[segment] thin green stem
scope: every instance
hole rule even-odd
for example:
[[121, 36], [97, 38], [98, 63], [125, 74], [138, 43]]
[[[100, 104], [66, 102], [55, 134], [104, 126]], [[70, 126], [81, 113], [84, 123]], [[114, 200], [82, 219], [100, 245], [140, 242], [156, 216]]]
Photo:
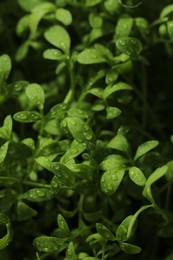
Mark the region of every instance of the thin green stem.
[[71, 64], [69, 60], [67, 63], [67, 67], [69, 75], [70, 83], [70, 88], [64, 100], [64, 103], [68, 103], [73, 100], [75, 92], [75, 86], [76, 86], [75, 82], [74, 69]]
[[51, 187], [51, 185], [47, 184], [37, 183], [30, 181], [23, 181], [22, 184], [35, 187], [46, 188], [50, 189]]

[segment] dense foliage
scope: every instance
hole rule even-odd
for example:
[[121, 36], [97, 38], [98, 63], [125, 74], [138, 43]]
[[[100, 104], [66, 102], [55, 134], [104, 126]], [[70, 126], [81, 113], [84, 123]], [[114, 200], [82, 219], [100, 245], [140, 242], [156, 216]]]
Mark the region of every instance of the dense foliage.
[[173, 1], [96, 0], [1, 0], [0, 7], [0, 188], [0, 259], [34, 260], [49, 259], [82, 260], [164, 259], [169, 260], [173, 259], [173, 208], [172, 204], [173, 158], [172, 90], [173, 80], [172, 72], [173, 40]]

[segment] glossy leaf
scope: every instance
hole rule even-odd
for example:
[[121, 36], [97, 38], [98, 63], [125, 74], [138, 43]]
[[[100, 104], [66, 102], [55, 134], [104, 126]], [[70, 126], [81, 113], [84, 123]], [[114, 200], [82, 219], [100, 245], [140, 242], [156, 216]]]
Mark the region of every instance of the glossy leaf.
[[47, 30], [44, 35], [47, 41], [51, 44], [63, 51], [66, 55], [68, 55], [70, 50], [71, 41], [69, 33], [63, 27], [58, 25], [54, 25]]
[[54, 60], [56, 60], [61, 61], [65, 59], [65, 55], [59, 50], [55, 49], [51, 48], [53, 49], [48, 49], [44, 51], [43, 56], [45, 59]]
[[144, 186], [146, 182], [146, 178], [142, 171], [138, 168], [134, 166], [132, 167], [130, 167], [129, 172], [129, 176], [132, 181], [137, 185], [140, 186]]
[[124, 176], [125, 170], [126, 169], [111, 169], [109, 170], [108, 170], [102, 175], [100, 183], [101, 187], [101, 190], [107, 195], [111, 195], [115, 193], [119, 186]]
[[78, 57], [78, 62], [82, 64], [92, 64], [103, 63], [107, 63], [107, 59], [103, 56], [102, 55], [99, 50], [92, 48], [85, 49], [83, 52], [81, 52]]
[[124, 53], [131, 56], [136, 57], [139, 55], [142, 50], [142, 46], [141, 42], [137, 39], [132, 37], [123, 37], [119, 38], [116, 42], [116, 45], [117, 49], [123, 53]]
[[118, 241], [124, 242], [128, 240], [128, 238], [127, 234], [129, 225], [133, 217], [133, 215], [128, 215], [130, 216], [126, 217], [118, 227], [116, 231], [116, 237]]
[[157, 168], [148, 178], [145, 184], [145, 186], [143, 190], [143, 196], [147, 198], [152, 203], [154, 203], [154, 201], [151, 190], [151, 185], [166, 174], [168, 170], [168, 166], [164, 165], [164, 166]]
[[0, 148], [0, 164], [5, 160], [7, 153], [9, 145], [9, 141], [5, 142]]
[[32, 202], [41, 202], [50, 200], [52, 197], [52, 193], [50, 189], [42, 188], [35, 188], [31, 189], [26, 192], [20, 196], [22, 198], [20, 199], [25, 199]]
[[2, 237], [0, 239], [0, 250], [4, 249], [9, 243], [12, 239], [12, 235], [11, 224], [9, 219], [5, 214], [1, 213], [0, 214], [0, 225], [5, 225], [6, 227], [6, 234]]
[[130, 33], [132, 29], [133, 23], [133, 18], [131, 17], [121, 17], [118, 21], [116, 28], [116, 32], [115, 30], [116, 35], [116, 39], [118, 39], [125, 36], [129, 36]]
[[77, 260], [78, 258], [75, 252], [75, 250], [73, 242], [70, 242], [68, 245], [66, 252], [66, 255], [65, 260]]
[[26, 204], [22, 201], [18, 201], [16, 211], [17, 209], [17, 217], [18, 221], [24, 221], [29, 219], [37, 215], [37, 211], [33, 209]]
[[55, 118], [62, 119], [64, 118], [67, 112], [67, 105], [62, 103], [58, 104], [54, 106], [51, 108], [49, 113], [51, 118]]
[[151, 205], [145, 205], [140, 208], [130, 219], [129, 226], [128, 224], [127, 239], [128, 239], [133, 235], [134, 231], [133, 228], [134, 230], [134, 226], [137, 220], [137, 218], [141, 212], [142, 212], [147, 209], [153, 207], [152, 203]]
[[109, 97], [110, 95], [119, 91], [126, 90], [131, 90], [133, 89], [132, 86], [131, 86], [128, 84], [123, 82], [119, 82], [114, 85], [113, 86], [111, 85], [108, 86], [104, 89], [103, 96], [105, 99]]
[[139, 158], [147, 153], [159, 145], [159, 142], [156, 140], [151, 140], [143, 143], [137, 148], [134, 158], [135, 161]]
[[108, 119], [112, 119], [118, 117], [122, 112], [119, 108], [115, 107], [107, 107], [106, 110], [107, 115], [106, 118]]
[[86, 144], [84, 143], [79, 143], [78, 141], [74, 140], [73, 141], [71, 144], [70, 148], [61, 158], [61, 163], [66, 163], [72, 159], [73, 159], [82, 153], [86, 148]]
[[4, 54], [0, 56], [0, 85], [3, 81], [7, 80], [8, 77], [11, 70], [11, 61], [10, 57], [6, 54]]
[[59, 228], [63, 230], [66, 234], [69, 234], [70, 233], [68, 225], [66, 221], [62, 215], [60, 214], [58, 214], [57, 220]]
[[0, 128], [0, 138], [6, 139], [10, 139], [11, 137], [12, 131], [13, 121], [12, 123], [12, 118], [9, 114], [4, 120], [3, 126], [1, 127]]
[[92, 7], [97, 5], [103, 0], [86, 0], [88, 1], [84, 4], [88, 7]]
[[36, 238], [35, 238], [33, 243], [35, 247], [36, 247], [38, 251], [47, 253], [50, 252], [57, 252], [61, 251], [64, 247], [64, 243], [63, 240], [55, 237], [47, 236], [41, 236]]
[[65, 25], [70, 25], [72, 22], [72, 16], [71, 14], [67, 9], [63, 8], [58, 8], [55, 14], [56, 19], [61, 22]]
[[100, 167], [103, 170], [116, 169], [120, 169], [125, 166], [128, 161], [127, 159], [120, 155], [116, 154], [111, 154], [113, 155], [109, 155], [101, 162]]
[[119, 134], [117, 135], [108, 143], [107, 147], [110, 148], [118, 150], [128, 154], [129, 153], [129, 149], [130, 147], [128, 142], [126, 138], [122, 135]]
[[43, 0], [32, 0], [28, 1], [24, 0], [18, 0], [19, 3], [22, 8], [26, 11], [31, 11], [33, 8], [43, 2], [41, 1]]
[[113, 235], [111, 231], [109, 231], [109, 229], [102, 224], [101, 223], [97, 223], [96, 226], [97, 232], [106, 240], [114, 241], [115, 240], [115, 236]]
[[44, 104], [45, 100], [45, 97], [44, 92], [41, 86], [35, 83], [31, 84], [29, 84], [26, 89], [26, 94], [29, 99], [33, 105], [37, 106], [38, 108], [43, 109]]
[[75, 177], [71, 170], [67, 167], [61, 163], [55, 162], [52, 165], [55, 176], [52, 180], [51, 184], [52, 188], [56, 193], [57, 190], [57, 192], [61, 189], [73, 188], [73, 187], [75, 184]]
[[13, 117], [15, 121], [21, 122], [24, 123], [31, 123], [35, 122], [40, 119], [40, 114], [38, 112], [34, 111], [23, 111], [15, 113]]
[[167, 22], [167, 26], [168, 34], [170, 39], [173, 40], [173, 21], [169, 21]]
[[170, 15], [173, 11], [173, 4], [169, 4], [171, 5], [168, 5], [162, 9], [161, 13], [160, 14], [160, 18], [166, 17], [166, 16]]
[[141, 251], [142, 250], [141, 247], [131, 244], [122, 242], [120, 242], [119, 245], [122, 251], [127, 254], [139, 254]]
[[93, 142], [94, 136], [94, 135], [91, 129], [81, 118], [77, 117], [66, 117], [66, 118], [63, 122], [68, 128], [74, 139], [75, 139], [79, 142], [83, 142], [87, 144], [90, 144], [92, 139]]

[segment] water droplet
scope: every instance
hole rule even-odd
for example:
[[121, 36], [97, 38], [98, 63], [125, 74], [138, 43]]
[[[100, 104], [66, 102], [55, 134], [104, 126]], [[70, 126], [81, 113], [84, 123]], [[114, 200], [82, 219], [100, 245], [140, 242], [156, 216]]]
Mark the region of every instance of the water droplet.
[[126, 47], [127, 45], [126, 41], [120, 39], [119, 42], [119, 43], [121, 46], [122, 47]]
[[73, 148], [69, 150], [71, 151], [70, 152], [73, 154], [79, 153], [78, 152], [78, 150]]
[[85, 132], [83, 133], [85, 137], [87, 140], [91, 140], [92, 138], [92, 134], [89, 132]]
[[45, 195], [45, 191], [41, 190], [39, 190], [36, 192], [38, 197], [45, 197], [46, 193]]

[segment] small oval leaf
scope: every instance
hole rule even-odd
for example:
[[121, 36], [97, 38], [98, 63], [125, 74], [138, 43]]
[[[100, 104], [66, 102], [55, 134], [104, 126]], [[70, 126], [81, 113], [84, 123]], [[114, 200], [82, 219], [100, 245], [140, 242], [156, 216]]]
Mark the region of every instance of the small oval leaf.
[[86, 49], [83, 51], [78, 55], [78, 59], [77, 59], [79, 63], [84, 64], [92, 64], [103, 63], [107, 62], [107, 59], [101, 55], [100, 51], [97, 50], [93, 48], [89, 48], [91, 49]]
[[127, 254], [139, 254], [141, 251], [142, 250], [141, 247], [131, 244], [127, 243], [120, 242], [119, 245], [122, 251]]
[[116, 41], [116, 45], [117, 49], [123, 53], [124, 53], [128, 55], [133, 56], [135, 57], [139, 55], [142, 50], [142, 46], [141, 42], [137, 39], [132, 37], [122, 37]]
[[103, 238], [107, 240], [114, 241], [116, 239], [114, 235], [113, 235], [111, 231], [109, 231], [107, 227], [106, 227], [102, 224], [101, 223], [97, 223], [96, 226], [97, 231]]
[[111, 195], [115, 193], [119, 186], [124, 176], [125, 170], [123, 169], [118, 169], [120, 170], [115, 169], [112, 169], [108, 170], [102, 175], [100, 184], [101, 186], [101, 190], [107, 195]]
[[55, 14], [56, 19], [63, 23], [65, 25], [70, 25], [72, 22], [72, 17], [71, 13], [66, 9], [64, 8], [61, 8], [57, 9], [57, 10]]
[[71, 40], [68, 32], [63, 27], [58, 25], [54, 25], [47, 30], [44, 35], [47, 41], [64, 52], [65, 54], [69, 54], [70, 47], [71, 43]]
[[146, 182], [146, 180], [145, 176], [142, 171], [138, 168], [134, 166], [135, 167], [131, 167], [129, 170], [129, 176], [132, 181], [137, 185], [140, 186], [144, 186]]
[[159, 142], [156, 140], [149, 140], [151, 141], [147, 141], [143, 143], [137, 148], [134, 158], [135, 161], [139, 158], [145, 154], [159, 145]]
[[20, 111], [22, 112], [18, 112], [13, 116], [14, 120], [19, 121], [17, 122], [30, 123], [35, 122], [40, 119], [40, 114], [38, 112], [34, 111]]
[[26, 89], [26, 91], [25, 91], [27, 96], [32, 103], [34, 105], [41, 109], [43, 109], [44, 104], [45, 100], [45, 97], [44, 92], [41, 86], [35, 83], [31, 84], [29, 84]]

